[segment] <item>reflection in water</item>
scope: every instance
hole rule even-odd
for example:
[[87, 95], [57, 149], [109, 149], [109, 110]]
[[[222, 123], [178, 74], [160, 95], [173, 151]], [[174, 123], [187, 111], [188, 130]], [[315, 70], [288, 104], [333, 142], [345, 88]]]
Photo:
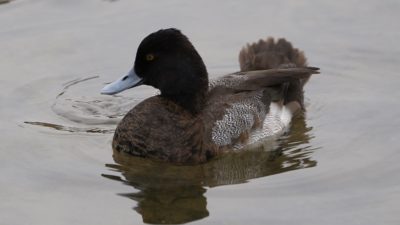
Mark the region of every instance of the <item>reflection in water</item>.
[[102, 174], [105, 177], [122, 182], [135, 188], [140, 192], [120, 194], [133, 200], [138, 203], [134, 209], [141, 214], [144, 223], [185, 223], [207, 217], [209, 213], [206, 206], [205, 187], [213, 187], [221, 185], [243, 183], [251, 179], [280, 173], [292, 170], [316, 166], [317, 162], [311, 159], [311, 154], [314, 150], [308, 143], [312, 136], [310, 136], [311, 127], [307, 127], [303, 118], [296, 118], [292, 124], [292, 129], [284, 136], [273, 143], [278, 146], [271, 152], [272, 144], [268, 142], [269, 151], [265, 144], [261, 149], [253, 149], [248, 151], [228, 153], [205, 164], [193, 166], [177, 166], [129, 156], [124, 153], [114, 152], [114, 159], [117, 164], [111, 164], [105, 165], [110, 169], [121, 173], [122, 177]]
[[74, 133], [113, 133], [114, 131], [114, 129], [103, 129], [94, 127], [88, 128], [73, 127], [50, 123], [44, 122], [40, 122], [24, 121], [25, 124], [28, 124], [38, 126], [55, 129], [56, 130], [69, 132]]
[[8, 3], [13, 0], [0, 0], [0, 4], [7, 3]]
[[188, 186], [179, 186], [167, 188], [163, 188], [161, 184], [161, 187], [144, 189], [143, 192], [127, 194], [122, 194], [122, 195], [138, 202], [138, 206], [134, 209], [143, 216], [143, 222], [157, 224], [162, 223], [173, 224], [189, 222], [207, 217], [209, 213], [206, 208], [207, 202], [206, 198], [203, 194], [207, 191], [204, 188], [198, 185]]

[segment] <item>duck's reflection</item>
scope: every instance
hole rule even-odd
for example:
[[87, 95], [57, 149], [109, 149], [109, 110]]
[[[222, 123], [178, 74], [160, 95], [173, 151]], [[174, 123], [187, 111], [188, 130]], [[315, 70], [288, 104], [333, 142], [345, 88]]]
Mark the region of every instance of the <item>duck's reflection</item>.
[[[310, 133], [311, 128], [306, 126], [304, 118], [297, 118], [293, 121], [291, 131], [279, 140], [267, 143], [260, 149], [235, 153], [229, 153], [206, 164], [193, 166], [176, 166], [128, 156], [123, 153], [114, 152], [114, 159], [117, 165], [111, 164], [108, 167], [121, 173], [122, 177], [107, 175], [103, 176], [126, 183], [140, 192], [121, 194], [139, 203], [134, 209], [141, 214], [144, 223], [167, 224], [184, 223], [208, 217], [207, 201], [204, 195], [206, 191], [205, 187], [212, 187], [222, 185], [242, 183], [253, 178], [261, 177], [298, 169], [316, 166], [317, 162], [311, 159], [310, 155], [314, 150], [308, 143], [311, 138]], [[266, 151], [273, 149], [275, 151]]]
[[135, 210], [142, 215], [143, 222], [155, 224], [175, 224], [189, 222], [195, 220], [201, 219], [210, 215], [206, 208], [207, 202], [206, 198], [203, 194], [207, 191], [204, 188], [198, 185], [194, 185], [192, 186], [181, 186], [165, 188], [159, 187], [146, 189], [138, 193], [124, 195], [138, 202], [138, 204]]

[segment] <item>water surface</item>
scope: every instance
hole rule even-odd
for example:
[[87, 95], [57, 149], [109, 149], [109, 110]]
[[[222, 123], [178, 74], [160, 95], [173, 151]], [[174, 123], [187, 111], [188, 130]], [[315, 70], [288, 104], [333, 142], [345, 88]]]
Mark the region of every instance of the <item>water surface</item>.
[[[400, 111], [399, 100], [400, 31], [398, 27], [400, 4], [396, 1], [348, 1], [344, 2], [312, 1], [232, 1], [228, 3], [209, 1], [194, 2], [178, 1], [161, 2], [120, 0], [116, 1], [88, 0], [83, 1], [39, 0], [34, 1], [19, 0], [0, 5], [0, 98], [1, 164], [0, 221], [5, 224], [123, 224], [162, 223], [225, 224], [400, 224], [400, 206], [399, 143]], [[142, 87], [114, 96], [100, 96], [99, 91], [104, 84], [122, 75], [131, 68], [136, 49], [142, 38], [155, 30], [168, 27], [177, 27], [187, 34], [203, 58], [212, 77], [238, 70], [237, 55], [241, 47], [246, 43], [270, 36], [285, 37], [305, 52], [310, 64], [322, 68], [322, 74], [312, 77], [306, 88], [306, 113], [295, 119], [289, 132], [280, 139], [266, 142], [264, 148], [241, 153], [232, 153], [200, 166], [174, 166], [135, 159], [113, 153], [110, 145], [116, 124], [126, 111], [142, 100], [156, 93], [152, 88]]]

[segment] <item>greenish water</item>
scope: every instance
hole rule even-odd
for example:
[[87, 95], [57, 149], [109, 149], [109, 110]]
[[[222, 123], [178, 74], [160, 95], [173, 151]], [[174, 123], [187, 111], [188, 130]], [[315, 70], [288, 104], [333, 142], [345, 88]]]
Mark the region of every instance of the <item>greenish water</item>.
[[[120, 0], [116, 1], [88, 0], [83, 1], [39, 0], [32, 1], [16, 0], [0, 6], [0, 167], [2, 173], [0, 177], [0, 221], [5, 224], [130, 224], [155, 223], [238, 224], [399, 224], [400, 202], [399, 147], [400, 108], [398, 102], [399, 97], [400, 31], [398, 27], [400, 4], [396, 1], [349, 1], [345, 2], [311, 1], [232, 1], [228, 3], [211, 1], [192, 2], [182, 1], [157, 2]], [[142, 38], [155, 30], [168, 27], [178, 27], [189, 37], [203, 58], [212, 77], [238, 70], [237, 55], [244, 44], [269, 36], [284, 37], [306, 52], [310, 65], [321, 67], [322, 74], [312, 77], [306, 88], [306, 114], [295, 119], [289, 132], [279, 139], [266, 142], [265, 148], [239, 153], [232, 153], [198, 166], [174, 166], [113, 154], [111, 147], [113, 130], [124, 113], [140, 101], [156, 93], [154, 89], [141, 87], [116, 96], [102, 96], [98, 93], [105, 83], [119, 77], [131, 68], [137, 47]]]

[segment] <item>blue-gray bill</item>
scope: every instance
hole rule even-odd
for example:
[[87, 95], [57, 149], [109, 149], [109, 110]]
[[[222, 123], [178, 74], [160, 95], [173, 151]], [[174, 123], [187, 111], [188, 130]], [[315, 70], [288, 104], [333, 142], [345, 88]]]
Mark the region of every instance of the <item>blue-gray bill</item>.
[[128, 74], [113, 82], [107, 85], [101, 90], [101, 94], [105, 94], [110, 95], [116, 94], [130, 88], [141, 85], [143, 81], [143, 79], [138, 76], [135, 72], [132, 68]]

